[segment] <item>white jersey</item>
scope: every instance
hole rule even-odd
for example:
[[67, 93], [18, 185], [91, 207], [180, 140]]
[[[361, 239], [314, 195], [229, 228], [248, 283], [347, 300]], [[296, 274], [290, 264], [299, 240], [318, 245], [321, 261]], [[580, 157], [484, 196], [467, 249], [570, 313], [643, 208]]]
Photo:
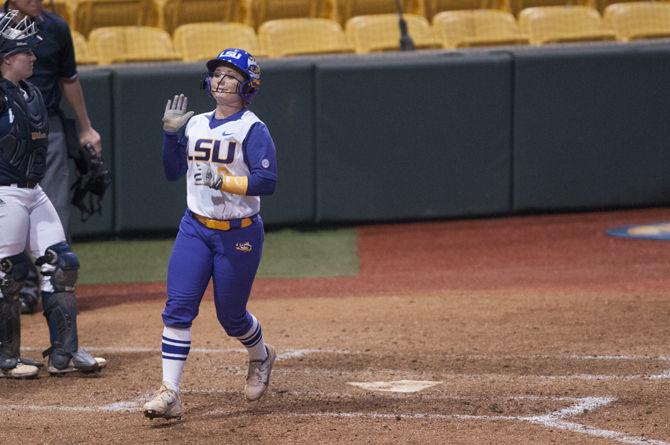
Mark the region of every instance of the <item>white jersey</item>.
[[243, 148], [243, 143], [249, 131], [254, 124], [262, 121], [252, 112], [247, 110], [236, 120], [226, 122], [213, 128], [209, 127], [213, 116], [213, 112], [203, 113], [193, 117], [188, 121], [185, 132], [188, 142], [188, 168], [186, 176], [187, 190], [187, 206], [194, 213], [210, 218], [221, 220], [237, 219], [251, 216], [260, 212], [260, 196], [243, 196], [212, 189], [208, 187], [195, 185], [194, 175], [196, 171], [195, 165], [209, 163], [213, 171], [222, 174], [236, 176], [247, 176], [251, 173], [244, 159]]

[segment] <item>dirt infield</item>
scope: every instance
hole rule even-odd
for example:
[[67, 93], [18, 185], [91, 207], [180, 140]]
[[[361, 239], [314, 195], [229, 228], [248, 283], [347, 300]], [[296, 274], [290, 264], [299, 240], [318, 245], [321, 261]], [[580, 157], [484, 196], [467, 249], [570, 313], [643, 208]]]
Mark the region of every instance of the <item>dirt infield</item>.
[[[142, 417], [138, 409], [159, 385], [162, 284], [80, 287], [80, 331], [83, 344], [111, 359], [109, 367], [97, 378], [47, 377], [29, 381], [0, 380], [0, 427], [2, 442], [75, 443], [451, 443], [670, 444], [670, 300], [665, 289], [670, 289], [670, 242], [638, 241], [607, 237], [604, 230], [614, 226], [670, 220], [670, 208], [652, 210], [365, 227], [359, 230], [360, 273], [356, 277], [292, 280], [257, 280], [250, 308], [263, 323], [267, 338], [280, 352], [269, 393], [258, 403], [246, 403], [242, 395], [246, 359], [237, 342], [226, 338], [215, 317], [210, 294], [206, 298], [194, 327], [193, 345], [183, 382], [184, 420], [174, 422], [150, 421]], [[23, 317], [25, 355], [36, 359], [46, 343], [47, 331], [41, 315]], [[431, 386], [416, 392], [395, 392], [363, 389], [350, 383], [420, 381]]]

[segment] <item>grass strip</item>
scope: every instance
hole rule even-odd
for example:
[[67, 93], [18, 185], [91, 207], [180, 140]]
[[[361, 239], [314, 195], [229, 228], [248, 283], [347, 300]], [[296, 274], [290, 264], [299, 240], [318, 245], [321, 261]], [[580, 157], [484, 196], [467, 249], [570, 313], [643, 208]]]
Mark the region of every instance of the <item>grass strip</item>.
[[[264, 245], [264, 251], [258, 274], [258, 278], [288, 278], [354, 276], [358, 271], [357, 235], [355, 229], [346, 229], [307, 231], [286, 229], [267, 233]], [[146, 240], [115, 240], [80, 242], [72, 245], [81, 262], [79, 284], [104, 284], [164, 281], [174, 239], [148, 239]]]

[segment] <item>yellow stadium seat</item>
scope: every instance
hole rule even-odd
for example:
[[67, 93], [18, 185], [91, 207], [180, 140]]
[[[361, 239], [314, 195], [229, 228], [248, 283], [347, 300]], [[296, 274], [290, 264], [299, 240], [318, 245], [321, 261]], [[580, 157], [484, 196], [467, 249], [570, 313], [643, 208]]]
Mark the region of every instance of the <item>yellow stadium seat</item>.
[[531, 44], [539, 45], [553, 43], [614, 40], [616, 37], [613, 30], [603, 21], [597, 10], [583, 6], [544, 6], [524, 9], [520, 14], [519, 21], [521, 29], [529, 35]]
[[533, 7], [552, 6], [585, 6], [595, 8], [596, 6], [596, 1], [602, 1], [600, 0], [510, 0], [512, 13], [516, 16], [524, 9]]
[[513, 15], [509, 11], [493, 10], [473, 10], [447, 11], [439, 13], [433, 17], [433, 25], [436, 36], [442, 41], [443, 47], [450, 48], [503, 45], [529, 44], [528, 36], [522, 33]]
[[483, 9], [497, 9], [509, 12], [510, 8], [509, 0], [424, 0], [424, 2], [419, 4], [423, 7], [422, 14], [429, 19], [431, 19], [437, 14], [444, 11]]
[[605, 11], [604, 17], [606, 22], [613, 27], [619, 40], [626, 41], [641, 39], [658, 38], [666, 38], [670, 37], [670, 3], [662, 2], [636, 2], [634, 3], [619, 3], [608, 6]]
[[74, 11], [77, 4], [77, 0], [50, 0], [43, 3], [45, 9], [49, 11], [53, 12], [60, 16], [67, 21], [72, 29], [74, 25]]
[[[378, 51], [388, 51], [399, 50], [400, 44], [400, 35], [397, 14], [382, 14], [378, 15], [366, 15], [354, 17], [348, 20], [345, 27], [346, 34], [357, 53], [363, 54]], [[404, 18], [407, 24], [408, 31], [417, 49], [426, 48], [436, 48], [441, 46], [439, 42], [435, 37], [432, 28], [425, 17], [411, 14], [405, 14]]]
[[148, 18], [150, 7], [149, 0], [78, 0], [75, 10], [75, 29], [87, 38], [91, 31], [97, 28], [115, 26], [130, 26], [134, 25], [139, 26], [145, 24]]
[[280, 57], [298, 55], [353, 52], [353, 48], [348, 42], [345, 34], [340, 24], [333, 20], [318, 18], [297, 18], [293, 19], [281, 19], [264, 22], [259, 28], [258, 34], [261, 45], [270, 57]]
[[[641, 2], [645, 0], [592, 0], [595, 2], [595, 6], [604, 16], [604, 12], [607, 6], [614, 4], [629, 2]], [[650, 2], [656, 2], [657, 0], [648, 0]], [[669, 0], [658, 0], [664, 2]]]
[[71, 33], [75, 54], [77, 64], [94, 64], [98, 61], [92, 48], [89, 47], [88, 43], [82, 34], [71, 29]]
[[89, 45], [93, 47], [100, 64], [107, 64], [133, 62], [160, 61], [177, 60], [178, 56], [175, 51], [169, 34], [160, 28], [136, 26], [137, 27], [108, 27], [98, 28], [92, 31], [89, 37]]
[[239, 22], [239, 0], [155, 0], [154, 5], [157, 17], [157, 26], [162, 28], [172, 34], [177, 27], [184, 24], [221, 21], [222, 22]]
[[332, 19], [336, 17], [336, 11], [335, 0], [242, 0], [240, 17], [243, 22], [257, 29], [264, 22], [272, 20], [290, 18], [327, 18]]
[[[356, 16], [365, 15], [372, 15], [398, 13], [395, 0], [337, 0], [337, 9], [338, 17], [341, 23], [346, 23], [348, 19]], [[423, 0], [401, 0], [401, 4], [404, 13], [423, 15]]]
[[267, 55], [260, 50], [259, 42], [254, 29], [247, 25], [239, 23], [229, 23], [211, 22], [209, 23], [198, 23], [182, 25], [175, 29], [173, 40], [176, 51], [180, 54], [183, 61], [189, 62], [203, 60], [208, 60], [214, 57], [222, 50], [230, 47], [243, 48], [256, 57]]

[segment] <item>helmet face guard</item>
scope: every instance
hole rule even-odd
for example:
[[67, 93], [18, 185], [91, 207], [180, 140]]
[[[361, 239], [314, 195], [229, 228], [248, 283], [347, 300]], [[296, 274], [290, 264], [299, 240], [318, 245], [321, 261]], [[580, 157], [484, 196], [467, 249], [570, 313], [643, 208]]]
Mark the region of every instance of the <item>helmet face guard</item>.
[[204, 76], [203, 86], [211, 96], [211, 80], [214, 72], [217, 67], [223, 65], [229, 66], [242, 74], [245, 80], [238, 85], [238, 93], [245, 105], [251, 104], [261, 85], [260, 68], [253, 56], [243, 49], [230, 48], [222, 51], [216, 58], [209, 60], [206, 65], [209, 72]]
[[32, 18], [25, 16], [21, 19], [18, 18], [19, 11], [15, 10], [10, 10], [0, 15], [0, 58], [5, 58], [19, 52], [30, 52], [32, 49], [41, 39], [37, 34], [37, 29]]

